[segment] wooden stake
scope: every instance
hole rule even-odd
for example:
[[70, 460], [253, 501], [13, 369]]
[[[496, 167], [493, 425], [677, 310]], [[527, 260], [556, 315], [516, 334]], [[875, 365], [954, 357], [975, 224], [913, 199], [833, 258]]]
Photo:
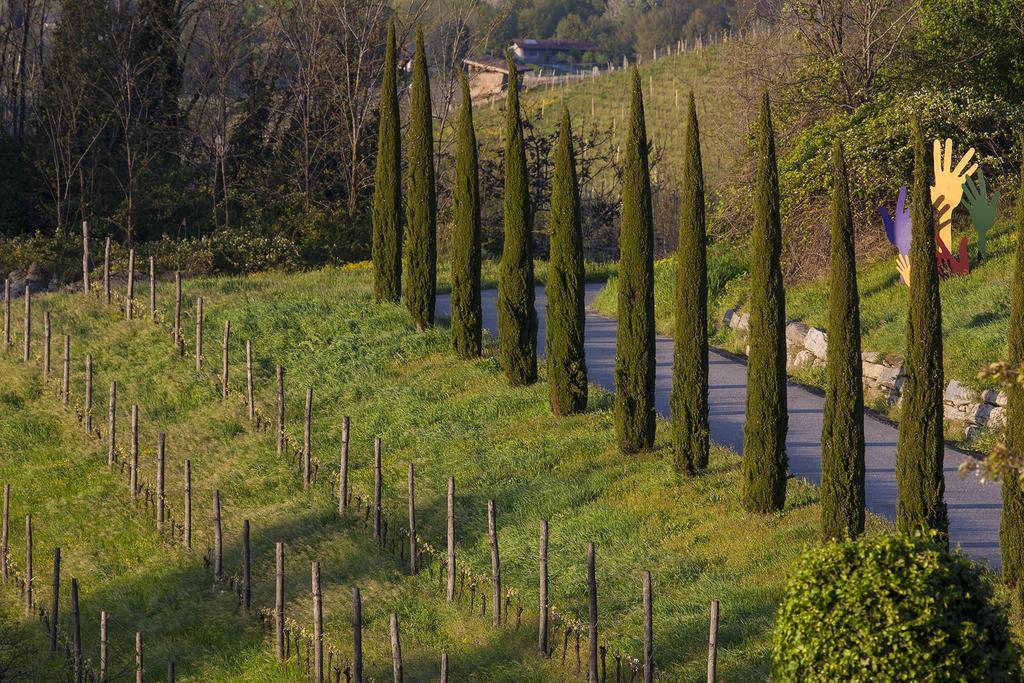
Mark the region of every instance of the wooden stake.
[[284, 661], [285, 657], [284, 628], [285, 621], [284, 586], [284, 543], [279, 541], [275, 545], [276, 572], [275, 577], [275, 609], [274, 613], [275, 625], [275, 654], [278, 661]]
[[60, 547], [54, 548], [51, 611], [49, 616], [50, 638], [50, 652], [57, 652], [57, 640], [59, 609], [59, 598], [60, 576], [61, 554]]
[[285, 403], [284, 380], [284, 368], [279, 363], [276, 367], [277, 393], [277, 411], [276, 442], [277, 456], [280, 457], [284, 454], [285, 432]]
[[0, 580], [6, 584], [8, 577], [8, 556], [9, 534], [10, 496], [10, 484], [4, 484], [3, 491], [2, 514], [2, 527], [0, 527]]
[[501, 625], [501, 577], [496, 518], [496, 508], [494, 499], [488, 499], [488, 532], [490, 540], [492, 577], [492, 624], [495, 628]]
[[440, 683], [448, 683], [448, 656], [447, 652], [442, 652], [441, 660]]
[[139, 418], [139, 412], [137, 403], [131, 406], [131, 438], [129, 467], [130, 475], [129, 480], [131, 499], [135, 501], [138, 494], [138, 467], [139, 445], [139, 430], [138, 426]]
[[251, 568], [250, 523], [248, 519], [243, 520], [242, 538], [243, 602], [243, 607], [247, 612], [251, 607], [252, 593]]
[[717, 640], [719, 617], [719, 601], [716, 599], [711, 601], [710, 625], [708, 647], [708, 656], [707, 679], [708, 683], [716, 683], [717, 677]]
[[85, 363], [85, 402], [83, 422], [86, 433], [91, 435], [92, 431], [92, 414], [93, 374], [92, 355], [87, 353]]
[[168, 660], [168, 668], [167, 683], [175, 683], [176, 676], [175, 663], [173, 660]]
[[180, 270], [175, 270], [175, 301], [173, 327], [173, 342], [176, 349], [180, 349], [182, 340], [181, 331], [181, 300], [182, 296], [181, 285], [181, 275]]
[[225, 319], [222, 346], [222, 370], [221, 374], [222, 390], [222, 399], [226, 400], [228, 396], [229, 368], [229, 351], [230, 321]]
[[374, 505], [373, 528], [373, 538], [381, 540], [381, 528], [382, 506], [381, 500], [382, 492], [382, 469], [381, 440], [377, 436], [374, 441]]
[[393, 677], [394, 683], [402, 683], [403, 679], [403, 668], [399, 630], [396, 612], [392, 612], [390, 616], [390, 624], [393, 670]]
[[343, 516], [347, 514], [347, 510], [349, 498], [348, 481], [348, 464], [350, 433], [350, 416], [343, 416], [339, 476], [339, 513]]
[[186, 548], [191, 550], [192, 546], [192, 497], [191, 474], [191, 465], [190, 460], [186, 459], [184, 466], [184, 537]]
[[353, 675], [353, 683], [362, 683], [363, 666], [362, 645], [362, 625], [361, 602], [360, 591], [358, 587], [353, 587], [352, 591], [353, 607], [353, 663], [352, 667]]
[[151, 321], [155, 323], [157, 319], [156, 310], [156, 285], [155, 262], [155, 256], [149, 256], [149, 299], [150, 317]]
[[63, 363], [62, 386], [62, 403], [65, 408], [69, 407], [70, 393], [70, 336], [65, 334], [63, 338]]
[[140, 632], [136, 632], [135, 639], [135, 653], [136, 665], [135, 670], [136, 683], [144, 683], [143, 647], [143, 640]]
[[10, 280], [5, 277], [4, 286], [4, 311], [3, 328], [3, 347], [5, 352], [9, 351], [10, 345], [11, 308]]
[[133, 320], [133, 314], [134, 279], [135, 273], [135, 253], [134, 248], [129, 250], [129, 261], [127, 285], [125, 309], [125, 314], [126, 320]]
[[24, 294], [24, 328], [23, 351], [23, 362], [27, 363], [30, 359], [31, 343], [31, 287], [26, 283]]
[[312, 409], [313, 391], [310, 386], [306, 391], [306, 396], [304, 420], [303, 443], [303, 478], [304, 490], [308, 490], [311, 483], [311, 417]]
[[246, 340], [246, 365], [247, 387], [247, 398], [248, 418], [250, 422], [254, 421], [255, 415], [252, 358], [251, 340]]
[[32, 530], [32, 524], [31, 515], [26, 515], [26, 522], [25, 541], [26, 547], [25, 606], [27, 615], [31, 616], [33, 608], [32, 586], [33, 582], [33, 553]]
[[110, 273], [111, 239], [108, 235], [105, 239], [104, 252], [103, 282], [104, 305], [110, 305], [111, 301]]
[[82, 650], [79, 601], [78, 583], [76, 578], [72, 577], [71, 582], [71, 608], [72, 630], [73, 664], [73, 676], [75, 683], [81, 683], [83, 678], [82, 663]]
[[646, 570], [643, 573], [644, 646], [643, 651], [643, 677], [644, 683], [653, 683], [654, 677], [653, 636], [653, 603], [650, 571]]
[[82, 256], [83, 278], [83, 292], [88, 296], [90, 293], [90, 269], [89, 264], [90, 260], [89, 237], [89, 226], [88, 221], [82, 220], [82, 227], [83, 251]]
[[415, 498], [414, 485], [414, 465], [411, 461], [408, 466], [408, 533], [409, 555], [409, 568], [410, 574], [415, 575], [417, 571], [416, 547], [417, 549], [416, 532]]
[[195, 368], [196, 372], [200, 372], [202, 365], [203, 335], [203, 299], [200, 295], [196, 301], [195, 343]]
[[548, 633], [548, 552], [549, 530], [548, 520], [542, 519], [540, 523], [539, 558], [539, 624], [538, 649], [541, 656], [546, 658], [549, 654]]
[[49, 311], [44, 311], [44, 326], [43, 371], [43, 376], [44, 384], [48, 383], [51, 370], [51, 320]]
[[107, 682], [108, 662], [108, 648], [109, 644], [108, 637], [108, 613], [105, 611], [101, 611], [100, 620], [100, 631], [99, 678], [101, 683]]
[[156, 494], [157, 498], [156, 503], [157, 510], [156, 519], [157, 530], [162, 532], [164, 521], [165, 499], [165, 442], [166, 438], [164, 433], [158, 433], [156, 465]]
[[456, 566], [455, 508], [455, 476], [450, 476], [448, 480], [447, 509], [447, 586], [446, 597], [447, 601], [450, 605], [455, 600]]
[[108, 404], [108, 454], [107, 452], [108, 468], [112, 469], [116, 456], [116, 408], [117, 386], [116, 381], [111, 380], [109, 387]]
[[314, 636], [314, 654], [313, 658], [314, 678], [315, 683], [323, 683], [324, 679], [323, 662], [323, 612], [322, 595], [320, 581], [320, 561], [312, 561], [311, 568], [311, 576], [313, 608]]
[[214, 574], [215, 584], [221, 581], [223, 572], [222, 555], [222, 535], [220, 495], [219, 490], [214, 490], [213, 495], [213, 511], [214, 533]]
[[588, 546], [587, 560], [588, 564], [589, 648], [589, 683], [598, 683], [598, 616], [597, 597], [595, 544], [591, 541]]

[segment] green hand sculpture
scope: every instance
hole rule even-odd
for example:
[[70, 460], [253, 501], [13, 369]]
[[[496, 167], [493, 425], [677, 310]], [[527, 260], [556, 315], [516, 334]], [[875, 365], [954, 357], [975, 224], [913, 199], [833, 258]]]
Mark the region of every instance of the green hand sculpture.
[[968, 177], [963, 186], [963, 198], [962, 202], [969, 214], [974, 227], [978, 235], [978, 250], [979, 258], [984, 258], [986, 254], [986, 236], [988, 231], [994, 223], [998, 204], [1001, 194], [996, 190], [990, 198], [987, 191], [986, 181], [983, 170], [978, 170], [977, 179]]

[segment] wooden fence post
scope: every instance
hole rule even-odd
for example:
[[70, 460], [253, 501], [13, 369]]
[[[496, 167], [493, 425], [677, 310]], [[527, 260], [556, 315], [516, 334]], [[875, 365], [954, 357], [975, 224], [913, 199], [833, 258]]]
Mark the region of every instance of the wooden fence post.
[[133, 320], [133, 303], [134, 289], [135, 267], [135, 252], [133, 247], [129, 251], [129, 260], [127, 286], [126, 291], [125, 314], [126, 320]]
[[598, 683], [598, 607], [596, 575], [596, 555], [594, 542], [590, 542], [588, 546], [587, 560], [588, 564], [588, 595], [589, 629], [589, 683]]
[[51, 320], [49, 311], [45, 311], [43, 316], [44, 328], [43, 369], [43, 376], [44, 384], [48, 383], [49, 378], [51, 371]]
[[311, 423], [313, 392], [312, 388], [308, 387], [306, 391], [305, 411], [304, 416], [303, 447], [303, 480], [304, 490], [308, 490], [311, 484]]
[[82, 220], [82, 227], [83, 250], [82, 255], [83, 279], [83, 292], [88, 296], [90, 292], [90, 272], [89, 263], [90, 259], [89, 238], [89, 226], [88, 221]]
[[491, 553], [492, 583], [492, 624], [495, 628], [501, 625], [501, 611], [502, 607], [501, 594], [501, 576], [496, 519], [496, 508], [494, 499], [488, 499], [488, 532], [490, 541]]
[[361, 602], [360, 591], [358, 587], [353, 587], [352, 591], [353, 607], [353, 683], [362, 683], [363, 666], [362, 645], [362, 625]]
[[131, 434], [130, 449], [129, 472], [129, 483], [131, 498], [134, 503], [138, 494], [138, 467], [139, 445], [139, 430], [138, 428], [139, 416], [138, 404], [132, 404], [131, 409]]
[[151, 321], [155, 323], [157, 319], [156, 308], [156, 284], [155, 261], [155, 256], [149, 256], [149, 299], [150, 317]]
[[141, 632], [136, 632], [135, 639], [135, 658], [136, 662], [135, 669], [135, 673], [136, 683], [144, 683], [143, 643]]
[[184, 537], [186, 548], [191, 550], [192, 546], [192, 497], [191, 474], [191, 464], [189, 459], [186, 459], [184, 466]]
[[456, 548], [455, 525], [455, 477], [451, 475], [448, 479], [447, 506], [447, 581], [446, 600], [450, 604], [455, 600], [456, 570]]
[[168, 666], [167, 683], [175, 683], [176, 677], [176, 670], [175, 663], [172, 659], [168, 661]]
[[82, 650], [79, 601], [78, 583], [76, 578], [72, 577], [71, 582], [71, 608], [72, 630], [73, 662], [73, 676], [75, 683], [81, 683], [83, 678], [82, 663]]
[[9, 278], [5, 278], [4, 285], [4, 293], [3, 344], [4, 351], [7, 352], [10, 346], [10, 329], [11, 319], [10, 282]]
[[33, 554], [32, 525], [31, 514], [26, 516], [26, 525], [25, 538], [26, 552], [25, 601], [26, 615], [31, 615], [33, 608], [32, 586], [33, 582]]
[[719, 601], [716, 599], [711, 601], [710, 612], [710, 623], [708, 647], [708, 656], [707, 679], [708, 683], [715, 683], [717, 679], [717, 640], [719, 617]]
[[320, 581], [320, 562], [313, 560], [311, 566], [311, 583], [313, 607], [314, 639], [313, 647], [314, 653], [314, 683], [323, 683], [324, 679], [323, 664], [323, 612], [322, 595]]
[[275, 546], [276, 571], [275, 576], [275, 609], [274, 613], [275, 633], [275, 654], [278, 661], [284, 661], [285, 656], [284, 631], [285, 616], [284, 593], [284, 543], [279, 541]]
[[57, 647], [58, 619], [59, 615], [59, 598], [61, 555], [60, 547], [54, 548], [51, 611], [49, 622], [50, 631], [49, 635], [51, 652], [57, 652]]
[[250, 422], [254, 421], [255, 417], [254, 392], [253, 381], [252, 354], [251, 341], [246, 339], [246, 365], [247, 387], [247, 406], [248, 418]]
[[653, 683], [654, 677], [653, 634], [653, 602], [651, 580], [651, 573], [646, 569], [643, 573], [643, 604], [644, 616], [643, 677], [644, 683]]
[[284, 376], [284, 369], [282, 365], [278, 364], [276, 368], [277, 400], [276, 448], [278, 457], [282, 456], [284, 452], [285, 406]]
[[373, 539], [381, 540], [381, 528], [382, 506], [381, 498], [382, 494], [382, 466], [381, 441], [379, 437], [375, 437], [374, 444], [374, 502], [373, 525]]
[[448, 683], [448, 656], [447, 652], [442, 652], [441, 660], [440, 683]]
[[8, 555], [9, 533], [10, 497], [10, 484], [5, 483], [3, 489], [2, 514], [2, 527], [0, 527], [0, 580], [6, 584], [8, 577]]
[[24, 292], [24, 328], [23, 351], [23, 362], [27, 363], [30, 359], [31, 343], [31, 288], [27, 283]]
[[349, 452], [350, 428], [350, 417], [344, 415], [342, 425], [341, 450], [340, 457], [339, 480], [339, 513], [346, 516], [349, 496], [348, 485], [348, 472], [349, 468], [348, 464]]
[[63, 338], [63, 363], [62, 386], [62, 403], [65, 408], [69, 407], [70, 395], [70, 335], [65, 334]]
[[99, 665], [99, 677], [100, 683], [106, 683], [108, 676], [108, 649], [109, 645], [108, 636], [108, 613], [105, 611], [101, 611], [100, 620], [100, 642]]
[[409, 559], [409, 568], [410, 574], [415, 575], [417, 571], [416, 551], [417, 547], [416, 534], [415, 498], [414, 485], [414, 465], [411, 461], [408, 465], [408, 527]]
[[108, 467], [112, 469], [116, 456], [116, 406], [117, 386], [116, 381], [111, 380], [109, 388], [108, 405], [108, 450], [107, 455]]
[[165, 434], [161, 432], [158, 436], [156, 464], [156, 509], [156, 522], [158, 532], [162, 531], [164, 522], [165, 498], [165, 443], [166, 439]]
[[110, 273], [111, 240], [110, 236], [105, 237], [104, 254], [103, 279], [103, 293], [105, 305], [110, 305], [111, 301]]
[[202, 365], [203, 337], [203, 299], [200, 295], [196, 301], [195, 343], [195, 368], [196, 372], [200, 372]]
[[180, 270], [175, 270], [175, 299], [173, 329], [173, 343], [176, 350], [181, 350], [181, 297], [182, 293], [181, 288], [181, 274]]
[[222, 562], [222, 534], [221, 513], [220, 494], [219, 489], [213, 491], [213, 511], [214, 533], [214, 579], [215, 585], [221, 581], [223, 569]]
[[390, 625], [393, 669], [393, 677], [394, 683], [403, 683], [403, 668], [400, 639], [397, 617], [396, 613], [392, 612], [390, 616]]
[[243, 522], [242, 536], [243, 574], [243, 607], [247, 612], [251, 607], [252, 594], [251, 573], [251, 556], [250, 533], [250, 521], [246, 518]]
[[92, 409], [93, 381], [93, 372], [92, 355], [87, 353], [85, 361], [85, 401], [83, 421], [85, 430], [87, 434], [92, 434], [92, 417], [91, 413]]
[[222, 370], [221, 374], [222, 390], [222, 399], [226, 400], [228, 396], [229, 368], [229, 351], [230, 321], [225, 319], [222, 346]]
[[539, 624], [538, 649], [541, 656], [546, 658], [549, 654], [548, 635], [548, 555], [549, 527], [547, 519], [541, 519], [540, 524], [539, 555], [538, 571], [539, 575]]

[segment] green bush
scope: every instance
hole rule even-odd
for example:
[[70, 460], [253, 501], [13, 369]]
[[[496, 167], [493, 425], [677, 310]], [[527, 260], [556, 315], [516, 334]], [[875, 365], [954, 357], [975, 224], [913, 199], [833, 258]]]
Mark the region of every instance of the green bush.
[[951, 553], [931, 537], [882, 536], [820, 546], [806, 553], [791, 581], [777, 617], [773, 649], [772, 676], [775, 681], [1008, 681], [1021, 679], [1020, 652], [1013, 642], [1004, 610], [995, 601], [992, 588], [978, 567], [958, 553]]

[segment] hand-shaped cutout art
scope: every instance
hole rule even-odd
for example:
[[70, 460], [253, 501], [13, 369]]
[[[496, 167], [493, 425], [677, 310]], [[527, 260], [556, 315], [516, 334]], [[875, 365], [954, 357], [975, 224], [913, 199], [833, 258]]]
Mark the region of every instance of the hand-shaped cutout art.
[[976, 163], [967, 168], [975, 154], [975, 149], [971, 148], [966, 152], [957, 165], [953, 167], [953, 142], [948, 137], [945, 141], [945, 153], [943, 154], [940, 142], [937, 138], [933, 143], [934, 184], [931, 188], [931, 197], [934, 205], [942, 197], [948, 210], [943, 212], [943, 217], [937, 220], [937, 225], [939, 241], [948, 251], [952, 251], [952, 220], [953, 212], [961, 202], [965, 177], [973, 175], [979, 167]]
[[963, 185], [963, 197], [962, 204], [968, 212], [975, 230], [978, 235], [978, 252], [979, 258], [983, 258], [987, 255], [986, 246], [986, 239], [987, 233], [994, 223], [1001, 194], [997, 189], [989, 198], [984, 171], [980, 169], [977, 174], [977, 180], [968, 178]]

